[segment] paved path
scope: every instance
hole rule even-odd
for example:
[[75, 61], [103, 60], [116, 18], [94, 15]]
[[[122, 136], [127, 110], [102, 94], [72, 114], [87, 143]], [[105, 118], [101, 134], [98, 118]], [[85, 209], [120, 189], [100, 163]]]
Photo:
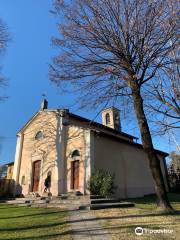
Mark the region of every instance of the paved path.
[[69, 220], [71, 223], [70, 229], [73, 240], [111, 240], [111, 234], [110, 234], [105, 230], [103, 228], [99, 223], [96, 218], [92, 211], [86, 210], [78, 210], [76, 211], [70, 211], [69, 214]]

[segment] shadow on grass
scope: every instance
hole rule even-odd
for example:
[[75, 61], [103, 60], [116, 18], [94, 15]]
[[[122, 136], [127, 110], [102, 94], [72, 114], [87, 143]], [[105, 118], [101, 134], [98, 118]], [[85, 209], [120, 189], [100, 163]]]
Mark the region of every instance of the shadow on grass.
[[[155, 194], [151, 194], [153, 195], [149, 195], [141, 198], [136, 198], [126, 199], [127, 201], [134, 202], [136, 204], [157, 204], [157, 198]], [[174, 193], [168, 193], [168, 198], [171, 203], [171, 204], [176, 203], [180, 203], [180, 194]]]
[[60, 226], [67, 224], [69, 222], [63, 221], [65, 222], [58, 222], [50, 224], [38, 224], [30, 226], [23, 227], [7, 228], [0, 229], [0, 232], [6, 231], [4, 232], [19, 231], [27, 230], [36, 229], [47, 228], [51, 227]]
[[[7, 238], [7, 240], [11, 240], [9, 239], [16, 240], [29, 240], [34, 239], [38, 240], [43, 239], [49, 239], [53, 237], [57, 237], [64, 236], [70, 234], [70, 231], [66, 231], [62, 233], [53, 234], [49, 234], [38, 236], [34, 236], [36, 235], [29, 237], [17, 237]], [[3, 238], [2, 240], [4, 240]], [[1, 237], [0, 239], [1, 240]]]
[[[149, 225], [147, 224], [143, 224], [135, 223], [137, 224], [130, 225], [126, 225], [124, 226], [120, 225], [104, 227], [97, 227], [90, 229], [78, 229], [78, 228], [75, 230], [68, 230], [61, 233], [49, 234], [47, 234], [39, 236], [23, 237], [17, 237], [9, 238], [8, 240], [12, 239], [15, 240], [22, 240], [27, 239], [25, 240], [38, 239], [50, 239], [53, 237], [58, 237], [58, 239], [61, 239], [61, 236], [64, 237], [64, 236], [68, 235], [75, 236], [80, 236], [82, 240], [83, 239], [88, 236], [89, 238], [89, 234], [91, 236], [101, 236], [110, 235], [111, 233], [111, 231], [123, 229], [128, 229], [132, 230], [132, 233], [134, 233], [135, 228], [140, 225], [140, 226], [144, 228], [149, 227]], [[164, 224], [160, 227], [165, 226], [170, 224]], [[158, 226], [157, 229], [159, 229]], [[118, 231], [117, 234], [119, 234]], [[116, 235], [116, 232], [115, 233]]]
[[[145, 214], [136, 214], [121, 216], [102, 217], [92, 218], [82, 219], [74, 221], [69, 220], [67, 221], [58, 222], [50, 224], [36, 225], [24, 227], [7, 228], [1, 229], [0, 228], [0, 232], [4, 232], [19, 231], [42, 228], [46, 228], [58, 226], [61, 226], [65, 224], [72, 224], [76, 222], [77, 223], [94, 221], [101, 220], [114, 220], [130, 218], [138, 218], [147, 217], [164, 216], [169, 216], [174, 217], [180, 214], [180, 211], [177, 211], [176, 214], [171, 215], [173, 214], [158, 213], [154, 214], [155, 213]], [[57, 213], [59, 212], [51, 212], [49, 213], [44, 213], [44, 215], [48, 214], [52, 214]], [[43, 214], [41, 213], [34, 215], [32, 216], [41, 215]], [[58, 213], [61, 213], [65, 212], [64, 210]], [[28, 215], [31, 216], [33, 215]], [[27, 214], [26, 216], [28, 216]]]
[[[77, 210], [54, 210], [56, 211], [46, 212], [40, 212], [32, 214], [17, 215], [13, 216], [5, 217], [0, 217], [0, 219], [10, 219], [23, 218], [37, 216], [46, 215], [55, 214], [62, 213], [73, 212]], [[17, 207], [18, 209], [20, 208], [18, 207]], [[25, 211], [25, 208], [24, 209]], [[38, 211], [38, 208], [37, 209]]]
[[166, 216], [177, 217], [175, 216], [180, 215], [180, 211], [175, 211], [175, 212], [171, 214], [167, 213], [154, 213], [138, 214], [134, 214], [121, 216], [113, 217], [114, 216], [110, 217], [106, 217], [100, 218], [97, 217], [98, 220], [103, 220], [118, 219], [122, 219], [131, 218], [135, 218], [150, 217], [162, 216]]
[[[55, 211], [51, 212], [42, 212], [31, 214], [18, 215], [7, 217], [0, 217], [0, 219], [10, 219], [23, 218], [36, 216], [47, 215], [54, 214], [58, 214], [58, 213], [58, 210], [57, 212]], [[67, 213], [67, 211], [62, 211], [60, 212], [59, 213]]]
[[85, 229], [78, 229], [78, 228], [75, 230], [68, 230], [61, 233], [49, 234], [47, 234], [39, 236], [34, 236], [36, 235], [29, 237], [14, 237], [9, 239], [17, 240], [21, 240], [28, 239], [26, 240], [37, 239], [50, 239], [52, 237], [58, 237], [68, 235], [74, 236], [77, 235], [82, 237], [82, 239], [84, 239], [83, 237], [91, 235], [92, 236], [98, 236], [102, 235], [103, 236], [109, 234], [108, 232], [104, 232], [104, 230], [116, 229], [125, 228], [133, 228], [133, 226], [117, 226], [113, 227], [98, 227], [91, 229], [93, 230]]

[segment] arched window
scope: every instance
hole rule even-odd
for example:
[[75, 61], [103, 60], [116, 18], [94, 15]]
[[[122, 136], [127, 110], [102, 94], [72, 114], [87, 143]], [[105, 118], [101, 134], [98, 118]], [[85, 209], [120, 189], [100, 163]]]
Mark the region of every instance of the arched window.
[[35, 140], [39, 140], [43, 138], [43, 132], [42, 131], [38, 131], [35, 136]]
[[110, 123], [110, 117], [109, 113], [106, 113], [105, 117], [106, 123], [106, 125], [109, 125]]
[[72, 153], [71, 157], [73, 158], [76, 157], [80, 156], [80, 154], [79, 150], [74, 150]]

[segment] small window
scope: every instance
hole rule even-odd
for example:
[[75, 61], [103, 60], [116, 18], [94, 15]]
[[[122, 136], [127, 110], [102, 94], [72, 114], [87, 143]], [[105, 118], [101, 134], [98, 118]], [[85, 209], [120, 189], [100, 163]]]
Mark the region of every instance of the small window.
[[110, 116], [108, 112], [105, 116], [106, 121], [106, 125], [109, 125], [110, 123]]
[[43, 138], [43, 134], [42, 131], [41, 131], [37, 132], [37, 134], [35, 135], [35, 139], [38, 140], [42, 139]]
[[80, 156], [80, 152], [78, 150], [74, 150], [71, 157], [73, 158], [79, 156]]
[[25, 185], [25, 176], [22, 176], [21, 183], [21, 185]]

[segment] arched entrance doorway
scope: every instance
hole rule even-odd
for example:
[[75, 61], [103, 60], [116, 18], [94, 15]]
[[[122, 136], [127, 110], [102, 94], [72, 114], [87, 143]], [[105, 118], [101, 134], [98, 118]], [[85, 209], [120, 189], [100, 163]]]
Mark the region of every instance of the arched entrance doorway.
[[71, 189], [78, 189], [79, 187], [79, 160], [75, 160], [71, 162]]
[[32, 187], [32, 191], [34, 192], [38, 192], [39, 185], [40, 175], [41, 160], [36, 160], [38, 161], [33, 162], [33, 172]]

